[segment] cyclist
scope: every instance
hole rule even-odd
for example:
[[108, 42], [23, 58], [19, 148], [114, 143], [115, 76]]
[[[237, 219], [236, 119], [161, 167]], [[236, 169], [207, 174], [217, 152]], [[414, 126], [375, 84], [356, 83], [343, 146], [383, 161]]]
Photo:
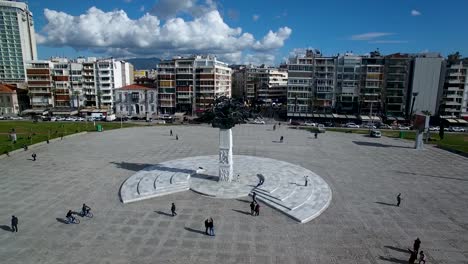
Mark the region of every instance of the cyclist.
[[72, 223], [76, 220], [75, 219], [73, 216], [73, 212], [70, 210], [69, 210], [66, 216], [66, 217], [69, 222], [70, 223]]
[[82, 211], [82, 216], [86, 216], [89, 212], [91, 209], [91, 208], [84, 203], [83, 202]]

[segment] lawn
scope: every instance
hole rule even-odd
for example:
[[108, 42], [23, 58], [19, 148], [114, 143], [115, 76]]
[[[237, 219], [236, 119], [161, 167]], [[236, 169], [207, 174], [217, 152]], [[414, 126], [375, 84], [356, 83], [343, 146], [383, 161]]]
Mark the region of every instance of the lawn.
[[[95, 132], [96, 128], [92, 122], [40, 122], [34, 123], [31, 121], [0, 121], [0, 155], [13, 150], [21, 148], [25, 145], [29, 145], [56, 138], [86, 131], [91, 132]], [[121, 127], [121, 123], [100, 122], [96, 122], [96, 126], [101, 124], [104, 130], [108, 130], [117, 129]], [[17, 135], [17, 142], [13, 143], [9, 138], [9, 134], [14, 128]], [[131, 123], [123, 123], [123, 127], [126, 127], [139, 126]]]
[[[439, 132], [431, 132], [431, 139], [430, 144], [435, 144], [441, 147], [453, 150], [462, 152], [468, 155], [468, 134], [464, 133], [444, 133], [444, 139], [440, 141]], [[336, 128], [326, 128], [327, 131], [343, 132], [352, 131], [352, 133], [363, 134], [369, 134], [369, 129], [358, 129]], [[383, 136], [395, 138], [400, 138], [400, 131], [390, 130], [386, 130], [382, 129], [381, 132]], [[401, 138], [410, 140], [414, 140], [416, 133], [413, 131], [402, 131], [402, 135]], [[316, 131], [312, 128], [303, 128], [312, 131]]]

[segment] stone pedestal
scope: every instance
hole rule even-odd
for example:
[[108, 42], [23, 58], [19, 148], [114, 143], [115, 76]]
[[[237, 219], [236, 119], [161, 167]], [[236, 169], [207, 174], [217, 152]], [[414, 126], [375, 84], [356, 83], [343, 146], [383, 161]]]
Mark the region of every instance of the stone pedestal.
[[232, 142], [232, 129], [220, 129], [219, 136], [219, 181], [231, 182], [233, 178], [233, 165]]

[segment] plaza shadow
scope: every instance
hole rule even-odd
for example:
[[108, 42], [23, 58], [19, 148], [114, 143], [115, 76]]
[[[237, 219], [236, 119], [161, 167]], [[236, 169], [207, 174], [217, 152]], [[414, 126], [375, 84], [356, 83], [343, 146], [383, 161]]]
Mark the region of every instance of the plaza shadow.
[[251, 213], [246, 211], [239, 210], [235, 209], [231, 209], [234, 211], [245, 215], [251, 215]]
[[56, 221], [64, 224], [69, 224], [68, 221], [62, 218], [56, 218]]
[[200, 234], [204, 235], [208, 235], [203, 231], [201, 230], [197, 230], [189, 227], [184, 227], [184, 229], [191, 232]]
[[397, 207], [397, 205], [396, 204], [381, 202], [378, 201], [374, 203], [390, 206], [394, 206]]
[[155, 170], [166, 171], [178, 173], [184, 173], [191, 174], [195, 173], [195, 169], [193, 170], [168, 167], [157, 164], [135, 163], [126, 162], [122, 161], [123, 162], [109, 162], [115, 165], [119, 168], [120, 168], [132, 171], [136, 171], [147, 170], [145, 171]]
[[407, 260], [403, 260], [392, 257], [388, 257], [380, 256], [379, 259], [381, 260], [390, 262], [395, 263], [401, 263], [405, 264], [409, 262]]
[[204, 179], [213, 181], [217, 181], [219, 180], [219, 176], [215, 176], [206, 174], [202, 174], [197, 173], [193, 174], [192, 173], [191, 177], [194, 178]]
[[251, 201], [247, 200], [239, 199], [235, 199], [238, 201], [246, 203], [251, 203]]
[[391, 145], [379, 143], [374, 142], [358, 141], [352, 141], [354, 144], [362, 146], [378, 147], [382, 147], [386, 148], [390, 147], [391, 148], [401, 148], [412, 149], [412, 147], [405, 146], [401, 146]]
[[11, 232], [12, 230], [10, 226], [4, 225], [0, 225], [0, 229], [2, 229], [2, 230]]
[[418, 173], [408, 172], [395, 170], [394, 172], [401, 174], [406, 174], [416, 176], [428, 177], [435, 178], [446, 179], [462, 181], [468, 181], [468, 177], [467, 179], [461, 178], [451, 177], [435, 175], [426, 174]]
[[384, 247], [398, 252], [407, 253], [409, 252], [408, 249], [404, 249], [391, 246], [384, 246]]
[[172, 214], [167, 213], [162, 211], [154, 211], [160, 215], [162, 215], [172, 217]]

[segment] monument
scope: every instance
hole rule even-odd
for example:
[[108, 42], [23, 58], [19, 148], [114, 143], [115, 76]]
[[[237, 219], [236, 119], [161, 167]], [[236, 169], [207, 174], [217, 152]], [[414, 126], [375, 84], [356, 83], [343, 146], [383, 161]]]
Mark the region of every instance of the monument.
[[219, 181], [231, 182], [233, 178], [233, 169], [232, 138], [232, 132], [231, 128], [238, 124], [245, 122], [248, 118], [248, 113], [241, 101], [223, 96], [216, 99], [210, 114], [208, 114], [209, 118], [213, 127], [219, 128]]

